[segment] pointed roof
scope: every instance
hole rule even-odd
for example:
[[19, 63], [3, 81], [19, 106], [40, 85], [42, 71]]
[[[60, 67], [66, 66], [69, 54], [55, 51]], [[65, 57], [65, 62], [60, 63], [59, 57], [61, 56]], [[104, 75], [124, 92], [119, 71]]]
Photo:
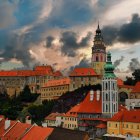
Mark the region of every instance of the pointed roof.
[[77, 112], [82, 113], [102, 113], [102, 105], [101, 92], [100, 95], [99, 102], [97, 99], [97, 94], [95, 93], [98, 93], [94, 91], [94, 96], [93, 94], [94, 97], [92, 101], [90, 99], [90, 92], [88, 93], [86, 97], [80, 105], [79, 111]]
[[129, 110], [131, 111], [127, 110], [122, 110], [124, 111], [121, 111], [115, 114], [110, 120], [111, 121], [116, 121], [121, 122], [119, 121], [126, 122], [131, 122], [136, 123], [140, 123], [140, 110]]
[[46, 127], [45, 129], [45, 127], [33, 126], [30, 130], [30, 131], [26, 133], [22, 139], [23, 140], [44, 140], [52, 133], [53, 129], [53, 128]]
[[132, 93], [140, 93], [140, 81], [138, 82], [137, 82], [132, 91]]

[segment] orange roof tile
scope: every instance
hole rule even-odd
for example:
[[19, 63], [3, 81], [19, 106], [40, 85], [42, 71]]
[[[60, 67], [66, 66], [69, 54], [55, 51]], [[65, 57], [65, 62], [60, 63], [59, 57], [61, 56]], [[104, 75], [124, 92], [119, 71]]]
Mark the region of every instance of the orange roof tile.
[[93, 68], [75, 68], [70, 74], [70, 76], [97, 76], [97, 75], [94, 70]]
[[125, 106], [121, 105], [120, 104], [118, 110], [120, 111], [127, 110], [127, 108]]
[[38, 66], [33, 70], [12, 70], [6, 71], [4, 70], [0, 71], [0, 76], [10, 76], [8, 77], [13, 76], [36, 76], [49, 75], [47, 74], [52, 75], [53, 75], [53, 70], [51, 66]]
[[138, 82], [137, 82], [132, 91], [132, 93], [140, 93], [140, 81]]
[[117, 81], [117, 85], [120, 86], [124, 85], [123, 82], [124, 81], [118, 78]]
[[27, 130], [32, 126], [29, 124], [18, 122], [17, 124], [12, 127], [12, 129], [9, 129], [9, 131], [3, 135], [2, 140], [7, 140], [8, 139], [13, 140], [18, 139], [23, 136], [23, 134], [27, 132]]
[[44, 127], [34, 126], [29, 130], [30, 131], [26, 133], [22, 139], [23, 140], [44, 140], [52, 133], [53, 129], [54, 128], [48, 128], [50, 127], [44, 128], [46, 127], [42, 128]]
[[65, 115], [67, 117], [77, 117], [77, 114], [79, 110], [80, 106], [80, 104], [76, 105], [69, 110]]
[[61, 78], [63, 79], [50, 80], [43, 86], [43, 88], [47, 87], [56, 86], [65, 85], [69, 85], [70, 83], [70, 79], [68, 78]]
[[116, 121], [121, 122], [119, 121], [125, 122], [129, 122], [140, 123], [140, 110], [133, 110], [127, 111], [129, 110], [124, 110], [122, 111], [121, 111], [115, 114], [110, 120], [111, 121]]
[[90, 101], [90, 92], [88, 93], [86, 97], [80, 105], [80, 107], [79, 112], [82, 113], [102, 113], [102, 106], [101, 93], [100, 94], [100, 98], [98, 102], [96, 98], [97, 97], [96, 94], [97, 92], [94, 91], [94, 97], [92, 101]]
[[103, 123], [99, 123], [101, 124], [96, 125], [96, 128], [107, 128], [107, 125]]
[[53, 75], [58, 77], [59, 76], [63, 76], [63, 74], [59, 71], [57, 71], [53, 73]]
[[10, 126], [6, 131], [5, 128], [5, 119], [2, 119], [0, 122], [0, 137], [8, 130], [15, 124], [16, 124], [16, 121], [12, 121], [10, 122]]

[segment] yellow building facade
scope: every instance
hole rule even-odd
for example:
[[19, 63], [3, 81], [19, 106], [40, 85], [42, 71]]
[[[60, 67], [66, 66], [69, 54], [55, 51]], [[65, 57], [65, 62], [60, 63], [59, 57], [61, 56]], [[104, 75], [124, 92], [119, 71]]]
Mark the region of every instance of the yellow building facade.
[[107, 122], [107, 134], [108, 134], [113, 137], [113, 136], [117, 138], [118, 137], [119, 139], [119, 136], [123, 135], [122, 137], [128, 138], [126, 137], [139, 138], [140, 140], [140, 110], [131, 110], [129, 111], [123, 111], [119, 112], [115, 115], [114, 115], [112, 119]]
[[41, 98], [42, 102], [44, 100], [53, 100], [57, 99], [68, 91], [69, 91], [70, 81], [70, 79], [68, 78], [61, 78], [63, 79], [49, 80], [41, 89]]

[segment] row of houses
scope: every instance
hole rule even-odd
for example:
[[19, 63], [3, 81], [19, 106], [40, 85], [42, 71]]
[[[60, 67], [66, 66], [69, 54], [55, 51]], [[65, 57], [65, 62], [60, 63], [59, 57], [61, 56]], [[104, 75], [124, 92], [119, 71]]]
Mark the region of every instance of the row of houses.
[[56, 128], [44, 127], [38, 126], [35, 124], [31, 125], [29, 122], [31, 121], [29, 120], [28, 119], [26, 123], [22, 123], [19, 121], [14, 121], [5, 119], [3, 116], [0, 116], [0, 139], [3, 140], [72, 140], [70, 139], [79, 140], [89, 140], [89, 137], [87, 133], [86, 132], [70, 130], [68, 129]]

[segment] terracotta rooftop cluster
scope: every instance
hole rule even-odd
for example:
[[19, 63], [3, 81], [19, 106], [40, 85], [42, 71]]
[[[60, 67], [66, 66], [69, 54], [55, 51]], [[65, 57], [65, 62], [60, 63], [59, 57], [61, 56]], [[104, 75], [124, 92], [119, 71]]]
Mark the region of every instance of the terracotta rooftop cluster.
[[34, 70], [17, 70], [3, 71], [5, 70], [0, 71], [0, 76], [10, 76], [8, 77], [15, 76], [42, 76], [47, 75], [58, 76], [62, 76], [62, 73], [59, 71], [54, 72], [51, 66], [36, 66]]
[[1, 115], [0, 118], [0, 139], [5, 140], [14, 140], [18, 139], [23, 140], [44, 140], [52, 133], [53, 129], [54, 128], [48, 128], [42, 127], [35, 125], [28, 124], [26, 123], [22, 123], [18, 121], [5, 120]]

